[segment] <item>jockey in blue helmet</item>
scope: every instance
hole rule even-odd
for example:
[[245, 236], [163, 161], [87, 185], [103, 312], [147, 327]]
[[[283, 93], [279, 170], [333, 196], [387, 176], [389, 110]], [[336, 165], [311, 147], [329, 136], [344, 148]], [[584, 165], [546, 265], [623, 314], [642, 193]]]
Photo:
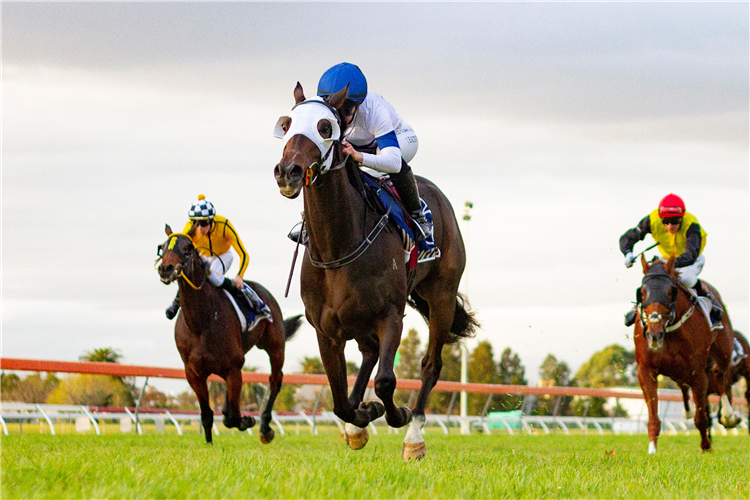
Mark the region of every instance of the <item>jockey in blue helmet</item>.
[[318, 86], [317, 95], [325, 99], [349, 85], [346, 101], [339, 111], [344, 130], [342, 143], [343, 153], [348, 155], [363, 168], [377, 177], [388, 174], [406, 209], [417, 224], [421, 233], [417, 238], [422, 239], [428, 237], [432, 232], [432, 226], [422, 214], [418, 188], [411, 167], [407, 164], [415, 156], [418, 146], [418, 139], [412, 128], [402, 119], [391, 104], [378, 94], [368, 90], [366, 78], [358, 66], [344, 62], [329, 68], [321, 77]]

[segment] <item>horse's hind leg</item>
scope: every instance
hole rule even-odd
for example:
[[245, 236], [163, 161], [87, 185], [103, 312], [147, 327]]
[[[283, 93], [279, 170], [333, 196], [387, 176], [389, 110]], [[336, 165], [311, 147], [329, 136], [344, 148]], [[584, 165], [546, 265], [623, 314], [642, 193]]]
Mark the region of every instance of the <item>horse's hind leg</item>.
[[206, 378], [201, 378], [196, 375], [193, 370], [186, 366], [186, 377], [198, 400], [201, 413], [201, 423], [204, 430], [206, 442], [212, 445], [212, 431], [214, 415], [209, 402], [209, 396]]
[[447, 295], [447, 299], [442, 297], [437, 301], [428, 301], [430, 307], [429, 326], [430, 335], [425, 355], [422, 360], [422, 384], [413, 413], [413, 419], [405, 438], [402, 453], [404, 460], [422, 459], [426, 453], [426, 446], [421, 432], [426, 420], [425, 410], [431, 390], [438, 381], [442, 367], [442, 359], [441, 355], [443, 347], [450, 334], [450, 330], [455, 312], [455, 300], [454, 296]]
[[229, 372], [229, 375], [225, 378], [227, 385], [227, 396], [225, 405], [223, 410], [224, 416], [223, 423], [226, 428], [236, 428], [241, 431], [243, 431], [255, 425], [255, 419], [251, 416], [242, 416], [239, 405], [241, 396], [242, 384], [242, 376], [240, 368]]
[[283, 375], [282, 370], [284, 359], [284, 344], [268, 350], [271, 368], [269, 395], [261, 414], [260, 437], [262, 444], [268, 444], [275, 438], [275, 433], [270, 426], [272, 418], [273, 405], [282, 386]]

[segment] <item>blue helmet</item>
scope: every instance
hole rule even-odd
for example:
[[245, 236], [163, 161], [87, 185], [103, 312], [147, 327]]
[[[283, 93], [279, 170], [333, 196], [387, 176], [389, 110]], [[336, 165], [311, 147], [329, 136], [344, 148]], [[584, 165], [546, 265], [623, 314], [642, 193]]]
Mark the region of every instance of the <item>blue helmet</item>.
[[344, 62], [329, 68], [321, 77], [318, 86], [317, 95], [321, 97], [325, 98], [345, 88], [348, 82], [349, 87], [347, 99], [360, 104], [365, 98], [367, 94], [367, 82], [364, 75], [358, 66]]

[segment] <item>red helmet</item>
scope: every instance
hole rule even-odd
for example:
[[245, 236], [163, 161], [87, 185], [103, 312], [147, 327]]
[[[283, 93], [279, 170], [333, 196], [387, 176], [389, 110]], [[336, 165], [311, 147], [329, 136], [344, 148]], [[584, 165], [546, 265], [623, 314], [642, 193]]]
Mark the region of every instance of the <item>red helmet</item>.
[[660, 218], [683, 217], [685, 214], [685, 205], [683, 200], [679, 196], [670, 193], [660, 201], [658, 209], [658, 214]]

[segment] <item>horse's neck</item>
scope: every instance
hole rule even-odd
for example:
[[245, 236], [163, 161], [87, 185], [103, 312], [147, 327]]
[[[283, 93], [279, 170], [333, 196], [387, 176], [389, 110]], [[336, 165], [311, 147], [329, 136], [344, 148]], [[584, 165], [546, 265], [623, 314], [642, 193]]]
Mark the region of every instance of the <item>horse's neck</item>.
[[198, 334], [204, 330], [203, 326], [212, 320], [210, 295], [212, 286], [206, 277], [199, 276], [203, 271], [202, 266], [195, 265], [192, 271], [188, 277], [192, 283], [200, 288], [196, 290], [183, 279], [179, 279], [179, 291], [181, 298], [182, 308], [182, 313], [189, 328], [194, 334]]
[[366, 217], [364, 200], [349, 182], [346, 167], [335, 171], [330, 171], [319, 178], [318, 184], [306, 189], [304, 195], [305, 219], [310, 245], [318, 259], [333, 260], [341, 257], [343, 253], [351, 251], [361, 244], [363, 235], [372, 228], [366, 227]]

